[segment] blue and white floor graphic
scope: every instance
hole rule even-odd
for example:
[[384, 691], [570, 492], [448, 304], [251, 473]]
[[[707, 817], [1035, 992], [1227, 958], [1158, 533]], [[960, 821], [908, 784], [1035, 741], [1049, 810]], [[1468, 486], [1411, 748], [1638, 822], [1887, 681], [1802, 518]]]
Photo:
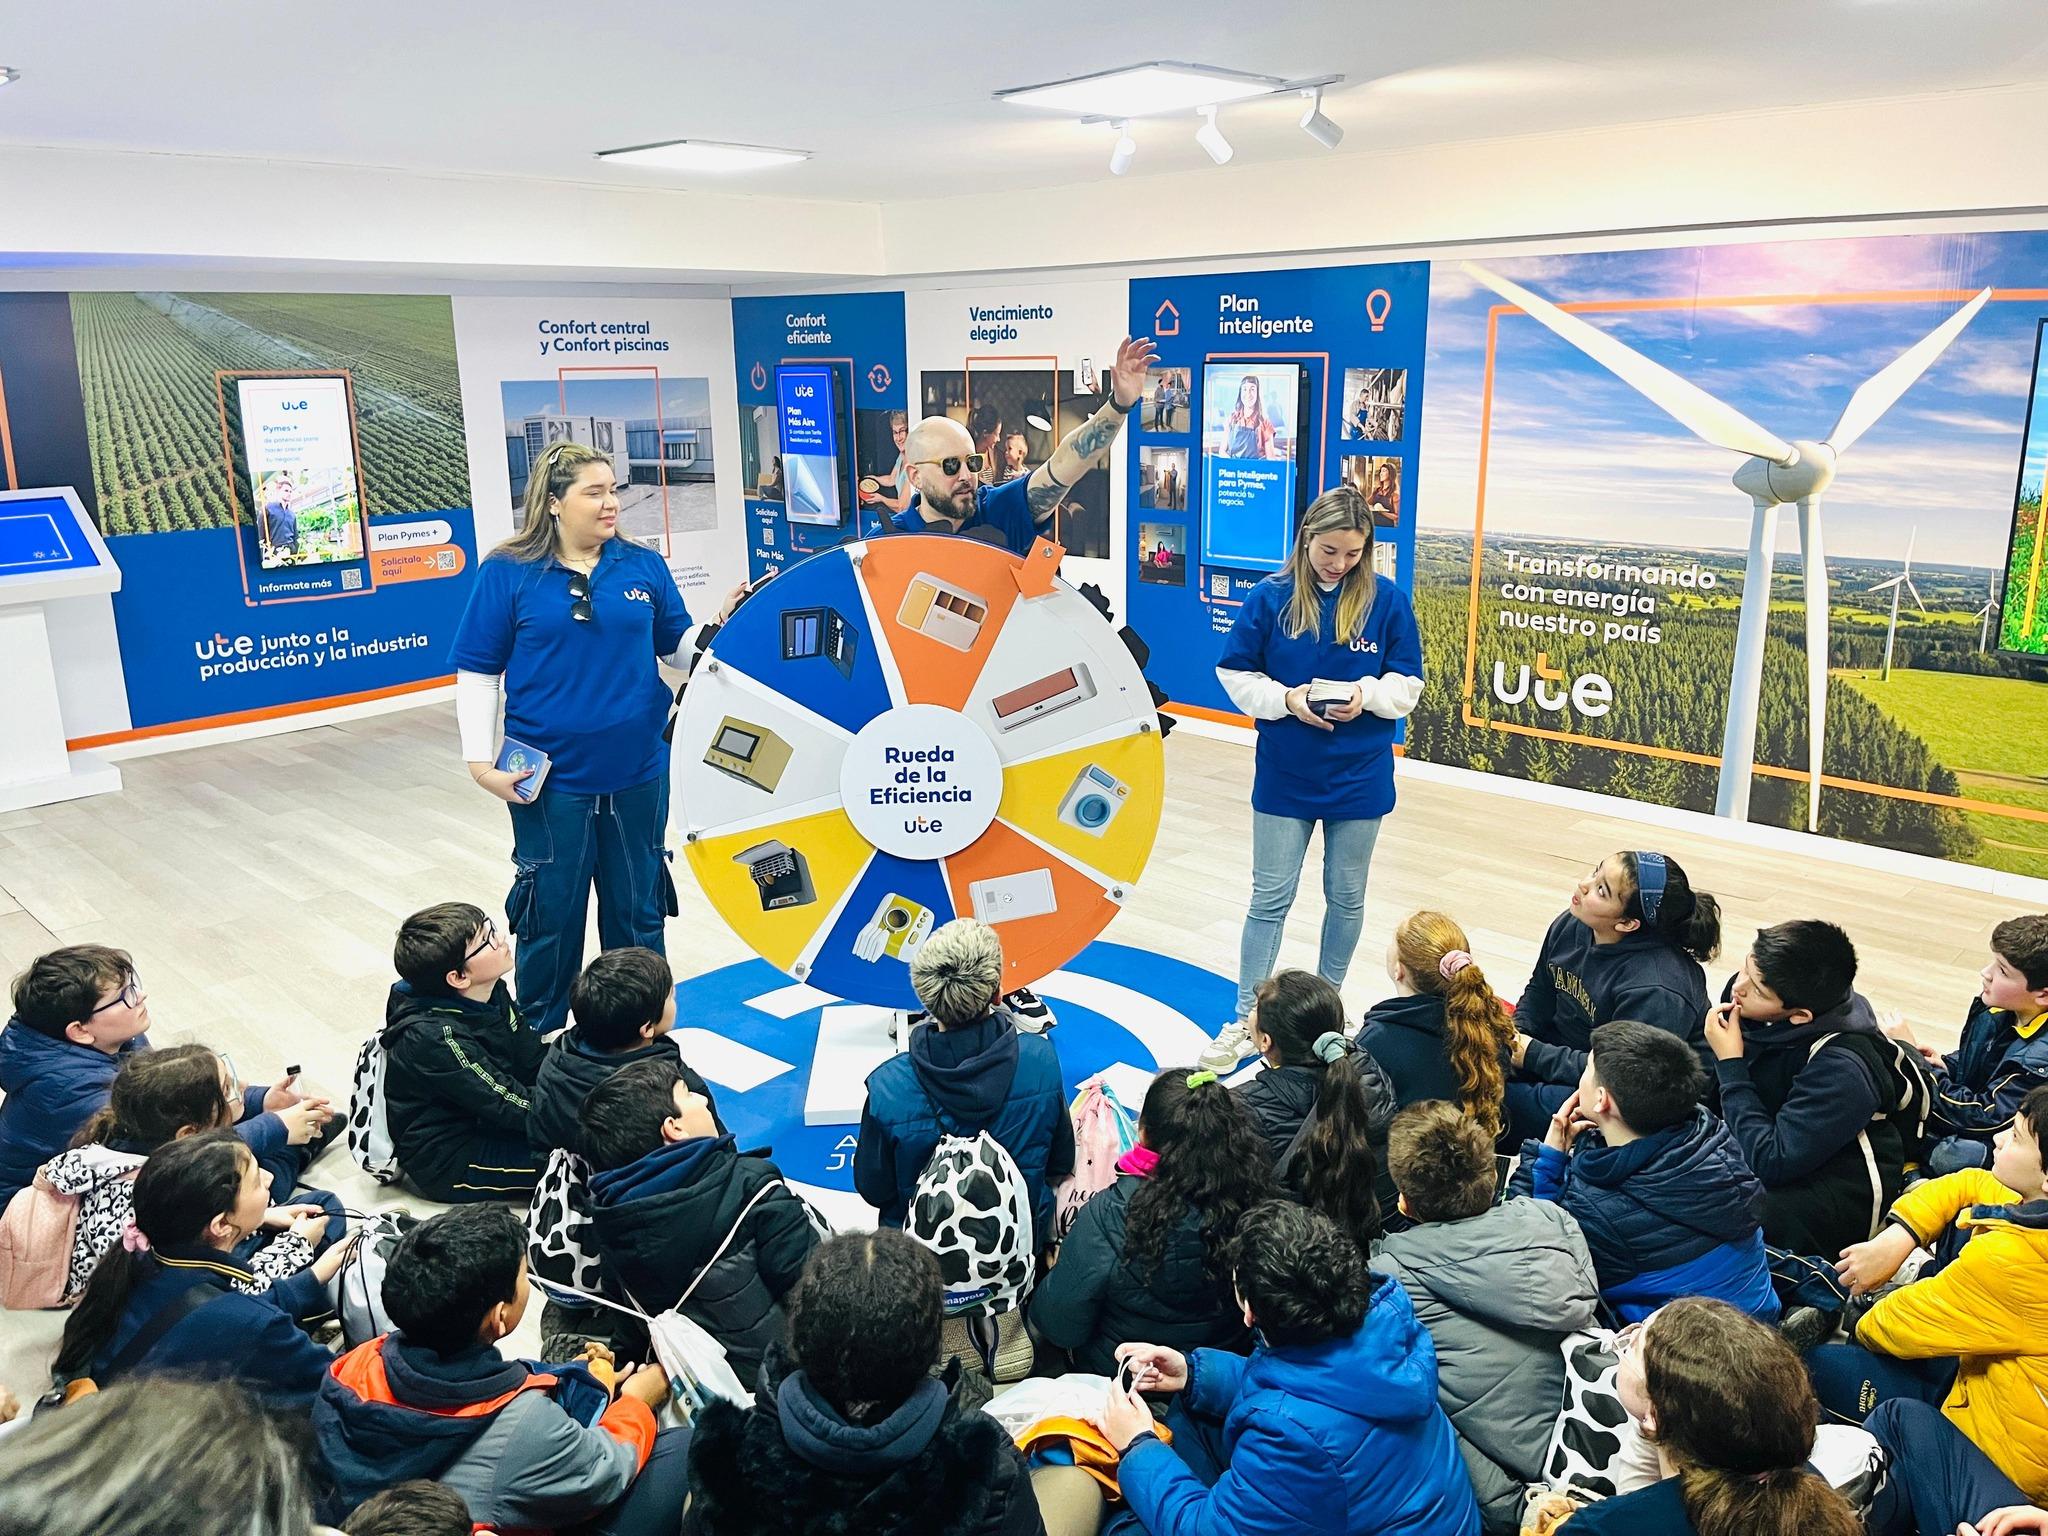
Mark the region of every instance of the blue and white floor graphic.
[[[833, 1021], [838, 999], [790, 979], [765, 961], [751, 960], [687, 979], [678, 984], [677, 1044], [685, 1060], [712, 1084], [722, 1117], [744, 1150], [766, 1146], [786, 1178], [842, 1229], [872, 1226], [874, 1213], [853, 1191], [852, 1170], [864, 1071], [834, 1049]], [[1051, 1035], [1070, 1095], [1087, 1078], [1101, 1073], [1135, 1115], [1153, 1075], [1162, 1067], [1192, 1064], [1210, 1037], [1235, 1011], [1235, 981], [1187, 963], [1115, 943], [1095, 942], [1062, 968], [1033, 985], [1058, 1018]]]

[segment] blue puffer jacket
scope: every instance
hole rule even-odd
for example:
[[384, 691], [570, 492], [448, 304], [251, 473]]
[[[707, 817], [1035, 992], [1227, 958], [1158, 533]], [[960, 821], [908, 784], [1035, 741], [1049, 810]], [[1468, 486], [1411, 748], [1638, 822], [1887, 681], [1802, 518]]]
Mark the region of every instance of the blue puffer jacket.
[[1776, 1321], [1781, 1309], [1771, 1284], [1761, 1227], [1764, 1190], [1724, 1122], [1701, 1108], [1690, 1121], [1611, 1148], [1594, 1131], [1581, 1134], [1570, 1157], [1533, 1141], [1525, 1142], [1510, 1192], [1556, 1202], [1578, 1221], [1592, 1257], [1603, 1300], [1624, 1323], [1641, 1320], [1669, 1300], [1693, 1294], [1718, 1298], [1764, 1321]]
[[1367, 1313], [1354, 1334], [1312, 1345], [1272, 1347], [1260, 1342], [1248, 1359], [1214, 1350], [1195, 1350], [1178, 1407], [1192, 1416], [1222, 1421], [1227, 1470], [1213, 1487], [1205, 1487], [1170, 1447], [1156, 1440], [1143, 1440], [1120, 1462], [1120, 1489], [1150, 1536], [1479, 1536], [1480, 1514], [1452, 1427], [1438, 1404], [1436, 1352], [1400, 1284], [1376, 1274]]
[[28, 1185], [41, 1165], [67, 1148], [74, 1133], [105, 1104], [120, 1064], [128, 1054], [150, 1048], [146, 1034], [134, 1037], [113, 1054], [40, 1033], [14, 1018], [0, 1034], [0, 1091], [6, 1095], [0, 1106], [0, 1209], [19, 1190]]
[[914, 1029], [908, 1049], [870, 1073], [855, 1159], [855, 1185], [862, 1198], [878, 1209], [883, 1226], [901, 1227], [918, 1180], [943, 1135], [973, 1136], [985, 1129], [1012, 1156], [1033, 1197], [1037, 1248], [1043, 1249], [1053, 1234], [1053, 1183], [1074, 1170], [1074, 1141], [1060, 1064], [1050, 1041], [1017, 1031], [1008, 1014], [1000, 1011], [979, 1023], [945, 1031], [928, 1022]]

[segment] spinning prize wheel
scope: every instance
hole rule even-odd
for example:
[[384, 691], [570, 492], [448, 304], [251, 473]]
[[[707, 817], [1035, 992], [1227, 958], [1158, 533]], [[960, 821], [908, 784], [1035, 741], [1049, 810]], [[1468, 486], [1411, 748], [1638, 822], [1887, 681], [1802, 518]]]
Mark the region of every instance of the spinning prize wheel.
[[1157, 831], [1163, 792], [1163, 756], [1150, 692], [1125, 645], [1089, 601], [1054, 577], [1059, 550], [1041, 542], [1027, 560], [974, 540], [913, 534], [842, 546], [790, 567], [760, 589], [719, 633], [687, 689], [673, 744], [673, 783], [691, 867], [715, 909], [753, 951], [790, 975], [838, 998], [892, 1008], [915, 1008], [907, 961], [935, 927], [962, 915], [992, 923], [1004, 942], [1007, 988], [1028, 984], [1064, 964], [1103, 929], [1143, 870]]

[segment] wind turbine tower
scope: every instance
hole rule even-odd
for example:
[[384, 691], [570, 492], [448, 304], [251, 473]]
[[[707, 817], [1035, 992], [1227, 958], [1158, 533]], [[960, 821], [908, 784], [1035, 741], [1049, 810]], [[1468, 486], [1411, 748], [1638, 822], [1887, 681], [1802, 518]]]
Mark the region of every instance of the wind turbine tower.
[[1723, 745], [1715, 814], [1746, 821], [1754, 766], [1761, 676], [1775, 554], [1778, 508], [1797, 505], [1802, 553], [1809, 712], [1807, 829], [1817, 830], [1828, 684], [1829, 590], [1821, 513], [1822, 496], [1834, 479], [1841, 456], [1891, 407], [1966, 327], [1992, 295], [1987, 286], [1929, 334], [1858, 387], [1825, 440], [1782, 439], [1716, 398], [1586, 321], [1508, 280], [1467, 261], [1464, 271], [1629, 384], [1708, 444], [1746, 455], [1732, 479], [1751, 500], [1753, 511]]

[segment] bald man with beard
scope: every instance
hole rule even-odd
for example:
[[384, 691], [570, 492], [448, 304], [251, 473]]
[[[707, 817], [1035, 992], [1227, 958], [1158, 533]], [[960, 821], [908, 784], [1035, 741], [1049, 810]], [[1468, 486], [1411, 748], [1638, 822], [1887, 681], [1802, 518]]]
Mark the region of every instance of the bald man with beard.
[[945, 416], [925, 417], [910, 430], [903, 452], [914, 493], [907, 508], [890, 520], [898, 532], [954, 534], [988, 526], [1001, 536], [1000, 542], [1020, 556], [1027, 553], [1042, 525], [1049, 525], [1067, 490], [1090, 471], [1105, 464], [1125, 417], [1141, 398], [1157, 350], [1150, 338], [1124, 338], [1111, 373], [1111, 396], [1094, 414], [1059, 443], [1048, 460], [1031, 473], [993, 486], [981, 482], [974, 438], [963, 424]]

